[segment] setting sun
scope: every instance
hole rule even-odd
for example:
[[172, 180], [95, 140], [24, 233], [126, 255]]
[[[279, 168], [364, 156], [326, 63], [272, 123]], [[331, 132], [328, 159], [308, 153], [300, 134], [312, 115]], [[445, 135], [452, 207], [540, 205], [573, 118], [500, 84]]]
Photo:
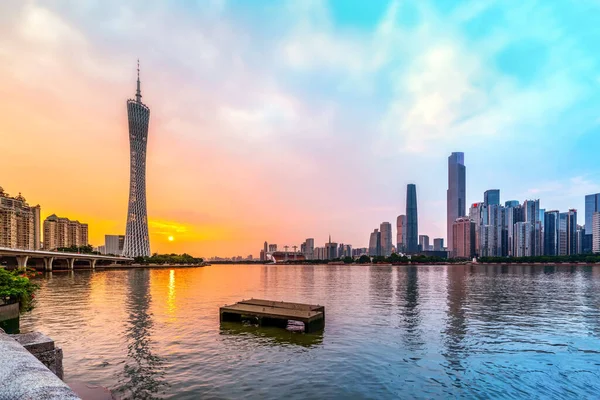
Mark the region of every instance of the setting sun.
[[173, 236], [169, 236], [168, 239], [168, 241], [174, 241], [174, 237]]

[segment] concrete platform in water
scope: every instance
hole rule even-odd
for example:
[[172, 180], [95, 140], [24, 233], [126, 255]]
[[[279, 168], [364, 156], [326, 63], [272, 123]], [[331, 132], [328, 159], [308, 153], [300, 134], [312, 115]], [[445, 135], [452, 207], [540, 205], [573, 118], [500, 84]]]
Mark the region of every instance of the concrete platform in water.
[[322, 330], [324, 328], [325, 316], [325, 311], [324, 306], [298, 303], [270, 301], [271, 300], [251, 299], [249, 300], [244, 300], [234, 304], [225, 306], [220, 308], [220, 321], [240, 321], [243, 319], [252, 318], [257, 320], [260, 326], [266, 325], [279, 326], [285, 328], [289, 320], [298, 321], [304, 323], [306, 333]]

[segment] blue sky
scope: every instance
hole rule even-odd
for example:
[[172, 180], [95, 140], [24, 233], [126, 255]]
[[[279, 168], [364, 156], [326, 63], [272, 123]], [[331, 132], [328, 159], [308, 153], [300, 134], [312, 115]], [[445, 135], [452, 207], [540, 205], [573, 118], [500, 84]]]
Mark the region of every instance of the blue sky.
[[[330, 232], [337, 241], [366, 246], [370, 230], [404, 212], [406, 183], [417, 183], [421, 234], [444, 237], [448, 155], [454, 151], [465, 151], [468, 202], [482, 201], [485, 189], [500, 188], [502, 200], [540, 198], [543, 209], [583, 209], [584, 194], [600, 192], [600, 165], [595, 154], [600, 145], [600, 55], [597, 44], [600, 33], [600, 3], [596, 1], [366, 1], [350, 0], [244, 1], [240, 0], [186, 1], [7, 1], [0, 4], [0, 56], [5, 62], [0, 71], [15, 92], [28, 88], [51, 97], [53, 103], [83, 114], [93, 111], [78, 99], [91, 93], [99, 125], [85, 133], [100, 147], [127, 149], [118, 132], [123, 98], [131, 96], [135, 59], [142, 59], [143, 94], [153, 113], [150, 132], [149, 184], [156, 192], [148, 208], [166, 224], [190, 224], [201, 230], [223, 225], [244, 254], [259, 248], [262, 241], [298, 243], [310, 236], [323, 243]], [[113, 193], [126, 192], [127, 167], [115, 161], [104, 167], [118, 180], [97, 183]], [[123, 213], [120, 194], [103, 217], [119, 230]], [[57, 132], [70, 131], [63, 118], [54, 115]], [[216, 240], [201, 246], [201, 252], [224, 248]], [[56, 90], [57, 82], [69, 86], [69, 90]], [[82, 169], [94, 175], [94, 164]], [[125, 189], [114, 182], [125, 180]]]

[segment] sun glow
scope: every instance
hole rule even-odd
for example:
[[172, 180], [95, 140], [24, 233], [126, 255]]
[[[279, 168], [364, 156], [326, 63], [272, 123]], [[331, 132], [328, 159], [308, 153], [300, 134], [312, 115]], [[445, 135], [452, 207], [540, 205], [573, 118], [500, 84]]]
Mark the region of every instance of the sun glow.
[[174, 237], [173, 236], [169, 236], [168, 239], [168, 241], [172, 241], [170, 242], [174, 241]]

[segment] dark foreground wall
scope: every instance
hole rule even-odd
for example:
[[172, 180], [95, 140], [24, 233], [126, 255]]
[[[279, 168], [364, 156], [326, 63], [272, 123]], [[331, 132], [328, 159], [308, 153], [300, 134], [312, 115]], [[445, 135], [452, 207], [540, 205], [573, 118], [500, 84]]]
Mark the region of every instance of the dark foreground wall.
[[[17, 341], [0, 330], [0, 399], [39, 400], [56, 400], [61, 399], [74, 400], [79, 398], [69, 387]], [[42, 348], [42, 350], [48, 351], [50, 350]]]

